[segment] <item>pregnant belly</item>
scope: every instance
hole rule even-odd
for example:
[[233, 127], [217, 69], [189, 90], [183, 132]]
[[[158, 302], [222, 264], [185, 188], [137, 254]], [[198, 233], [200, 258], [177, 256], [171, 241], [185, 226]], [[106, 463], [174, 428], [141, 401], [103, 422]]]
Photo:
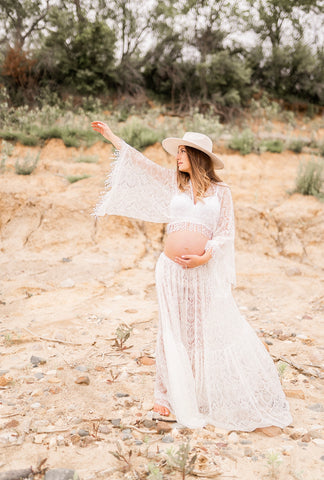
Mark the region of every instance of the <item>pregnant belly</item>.
[[166, 256], [173, 260], [177, 257], [190, 254], [191, 255], [203, 255], [208, 238], [201, 234], [197, 232], [189, 231], [177, 231], [169, 234], [166, 239], [164, 248], [164, 252]]

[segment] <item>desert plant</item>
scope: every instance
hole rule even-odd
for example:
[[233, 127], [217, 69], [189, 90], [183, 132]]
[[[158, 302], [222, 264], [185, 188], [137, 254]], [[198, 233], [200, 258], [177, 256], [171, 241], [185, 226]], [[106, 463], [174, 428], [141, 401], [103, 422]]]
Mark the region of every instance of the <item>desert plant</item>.
[[115, 334], [117, 336], [114, 338], [114, 342], [113, 346], [117, 348], [119, 350], [123, 350], [131, 347], [126, 347], [125, 344], [129, 337], [133, 329], [133, 327], [129, 327], [129, 326], [123, 323], [117, 327]]
[[250, 129], [246, 129], [239, 133], [235, 133], [230, 141], [228, 145], [230, 149], [237, 150], [243, 155], [249, 154], [254, 149], [255, 143], [255, 138], [253, 133]]
[[84, 174], [82, 175], [71, 175], [66, 177], [70, 184], [75, 183], [86, 178], [89, 178], [90, 176], [91, 175]]
[[123, 465], [122, 469], [124, 473], [130, 471], [132, 468], [131, 460], [132, 454], [132, 450], [125, 451], [122, 447], [118, 441], [116, 443], [116, 451], [109, 451], [110, 454], [114, 456], [117, 460], [123, 464]]
[[292, 193], [296, 192], [305, 195], [312, 195], [321, 199], [324, 198], [323, 185], [323, 172], [324, 164], [323, 160], [321, 161], [316, 161], [312, 160], [312, 161], [305, 163], [300, 164], [296, 180], [296, 185], [295, 189]]
[[261, 147], [264, 147], [264, 150], [267, 151], [274, 153], [280, 153], [283, 151], [284, 145], [282, 141], [283, 140], [277, 139], [268, 139], [270, 140], [266, 140], [261, 143]]
[[75, 162], [80, 163], [97, 163], [98, 161], [98, 155], [82, 155], [76, 158], [75, 157]]
[[269, 471], [269, 477], [273, 479], [278, 478], [279, 472], [279, 468], [282, 462], [282, 459], [281, 459], [279, 454], [273, 451], [267, 453], [267, 467]]
[[148, 470], [149, 474], [148, 476], [148, 480], [163, 480], [163, 476], [159, 468], [156, 464], [150, 463], [148, 465]]
[[14, 148], [12, 144], [3, 140], [1, 146], [1, 154], [0, 169], [0, 173], [2, 173], [5, 169], [5, 165], [8, 158], [9, 157], [11, 156], [13, 152], [13, 148]]
[[190, 474], [192, 472], [197, 456], [197, 454], [191, 455], [190, 443], [188, 439], [187, 443], [180, 444], [178, 451], [173, 448], [168, 449], [166, 453], [167, 455], [167, 462], [170, 467], [176, 469], [180, 471], [182, 475], [182, 480], [185, 480], [186, 475]]
[[16, 174], [21, 175], [30, 175], [35, 169], [38, 163], [40, 154], [39, 153], [35, 156], [31, 155], [32, 154], [27, 154], [21, 162], [20, 162], [18, 158], [15, 163], [15, 170]]
[[277, 367], [278, 373], [280, 377], [280, 378], [284, 378], [283, 377], [288, 366], [288, 364], [284, 362], [279, 362], [278, 366]]
[[142, 150], [146, 147], [154, 144], [157, 142], [161, 141], [164, 135], [162, 132], [153, 130], [144, 125], [137, 119], [133, 119], [123, 127], [121, 135], [124, 140], [138, 150]]
[[304, 146], [304, 141], [300, 139], [293, 139], [289, 144], [289, 149], [296, 153], [301, 153]]

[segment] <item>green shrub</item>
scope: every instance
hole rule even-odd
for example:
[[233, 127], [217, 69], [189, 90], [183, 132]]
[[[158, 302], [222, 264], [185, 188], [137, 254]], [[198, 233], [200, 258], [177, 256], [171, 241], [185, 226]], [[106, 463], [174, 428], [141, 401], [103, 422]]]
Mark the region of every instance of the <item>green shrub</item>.
[[68, 133], [64, 133], [62, 137], [62, 139], [66, 147], [73, 147], [77, 148], [81, 145], [80, 141], [77, 137], [72, 134]]
[[319, 151], [320, 155], [324, 157], [324, 143], [323, 143], [319, 145]]
[[85, 174], [83, 175], [75, 175], [67, 176], [66, 178], [71, 184], [90, 177], [90, 175]]
[[26, 146], [35, 146], [39, 144], [39, 139], [37, 136], [25, 134], [26, 133], [19, 133], [18, 136], [17, 140], [22, 144]]
[[284, 147], [284, 143], [279, 139], [269, 139], [271, 140], [266, 140], [261, 143], [261, 147], [264, 147], [265, 150], [274, 153], [280, 153], [283, 151]]
[[230, 141], [228, 145], [230, 149], [237, 150], [243, 155], [249, 154], [254, 149], [255, 145], [255, 138], [253, 133], [250, 129], [246, 129], [239, 133], [235, 133]]
[[11, 131], [4, 130], [0, 132], [0, 137], [5, 140], [8, 141], [17, 141], [19, 136], [19, 133]]
[[161, 141], [164, 136], [161, 131], [156, 131], [144, 125], [137, 119], [134, 119], [123, 127], [121, 135], [124, 140], [138, 150], [142, 150], [146, 147], [154, 144], [157, 142]]
[[21, 162], [20, 162], [18, 158], [15, 163], [15, 170], [16, 174], [21, 175], [30, 175], [35, 169], [38, 163], [40, 154], [39, 153], [35, 156], [30, 155], [32, 154], [27, 154]]
[[75, 162], [80, 163], [97, 163], [99, 158], [98, 155], [82, 155], [76, 158], [75, 157]]
[[296, 187], [294, 192], [300, 193], [304, 195], [312, 195], [322, 199], [324, 198], [323, 185], [323, 177], [324, 161], [315, 161], [313, 160], [306, 163], [305, 162], [300, 165], [296, 180]]
[[289, 149], [296, 153], [301, 153], [304, 145], [305, 143], [300, 139], [293, 139], [289, 144]]

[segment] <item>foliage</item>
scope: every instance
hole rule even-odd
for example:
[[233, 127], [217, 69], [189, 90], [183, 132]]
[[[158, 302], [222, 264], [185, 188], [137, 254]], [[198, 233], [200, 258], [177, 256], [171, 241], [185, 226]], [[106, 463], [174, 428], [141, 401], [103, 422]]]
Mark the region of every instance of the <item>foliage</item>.
[[74, 175], [68, 176], [66, 177], [70, 184], [71, 183], [75, 183], [79, 181], [84, 179], [89, 178], [89, 175], [85, 174], [81, 175]]
[[277, 367], [278, 373], [280, 377], [283, 377], [288, 366], [288, 364], [284, 362], [279, 362]]
[[38, 153], [37, 155], [27, 154], [21, 162], [19, 159], [16, 160], [15, 165], [15, 173], [19, 175], [30, 175], [35, 169], [38, 163], [40, 154]]
[[124, 140], [135, 148], [141, 150], [148, 146], [152, 145], [160, 141], [164, 136], [163, 132], [154, 130], [142, 124], [142, 122], [135, 118], [134, 118], [122, 128], [121, 135]]
[[270, 140], [266, 140], [261, 143], [261, 148], [264, 147], [265, 151], [268, 151], [274, 153], [280, 153], [282, 152], [284, 148], [284, 144], [282, 140], [278, 139], [268, 139]]
[[303, 140], [296, 138], [298, 139], [291, 140], [291, 141], [289, 144], [289, 149], [296, 153], [301, 153], [305, 143]]
[[230, 141], [228, 145], [230, 149], [237, 150], [243, 155], [249, 154], [253, 151], [255, 143], [255, 138], [253, 132], [249, 129], [245, 129], [240, 133], [235, 133]]
[[270, 478], [274, 478], [272, 479], [278, 478], [279, 470], [279, 468], [282, 462], [282, 460], [279, 454], [273, 451], [271, 451], [267, 453], [267, 465], [269, 472]]
[[76, 158], [75, 157], [75, 162], [80, 163], [97, 163], [98, 161], [98, 155], [82, 155]]
[[156, 464], [150, 463], [148, 465], [148, 470], [149, 474], [148, 476], [148, 480], [163, 480], [163, 476], [159, 468]]
[[323, 185], [324, 177], [324, 164], [323, 160], [317, 161], [312, 160], [312, 161], [301, 163], [299, 169], [296, 180], [296, 186], [294, 192], [299, 193], [303, 195], [311, 195], [323, 199], [324, 197]]
[[131, 347], [126, 347], [125, 344], [127, 340], [128, 340], [133, 329], [133, 327], [129, 327], [129, 326], [123, 323], [117, 327], [115, 334], [116, 336], [114, 340], [114, 347], [115, 347], [119, 350], [123, 350]]
[[167, 462], [170, 467], [180, 470], [182, 475], [182, 479], [185, 480], [186, 475], [190, 474], [192, 472], [197, 456], [196, 454], [192, 455], [189, 440], [185, 443], [184, 443], [179, 446], [178, 450], [171, 448], [167, 450]]

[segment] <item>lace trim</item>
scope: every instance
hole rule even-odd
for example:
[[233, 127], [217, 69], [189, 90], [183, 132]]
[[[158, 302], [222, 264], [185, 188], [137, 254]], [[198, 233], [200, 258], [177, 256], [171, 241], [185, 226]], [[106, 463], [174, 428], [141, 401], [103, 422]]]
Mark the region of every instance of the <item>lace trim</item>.
[[210, 240], [212, 239], [213, 233], [211, 229], [202, 224], [189, 222], [187, 221], [180, 221], [182, 222], [177, 222], [169, 223], [166, 230], [167, 234], [178, 231], [191, 231], [199, 233], [203, 235], [209, 239]]

